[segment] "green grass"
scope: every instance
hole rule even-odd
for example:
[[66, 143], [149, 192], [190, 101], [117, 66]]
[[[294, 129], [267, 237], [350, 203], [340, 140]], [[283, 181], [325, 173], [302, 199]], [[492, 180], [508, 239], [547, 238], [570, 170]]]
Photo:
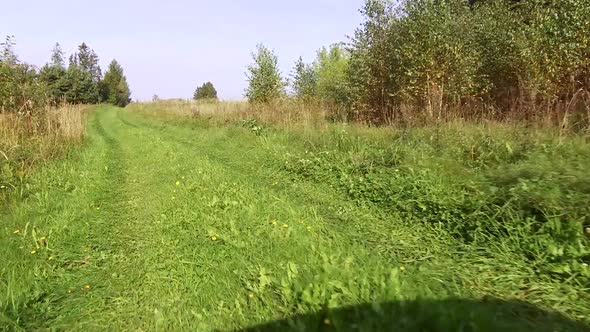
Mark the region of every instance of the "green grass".
[[590, 151], [581, 137], [559, 144], [548, 139], [497, 131], [492, 137], [483, 130], [453, 133], [452, 129], [404, 131], [335, 126], [324, 132], [270, 128], [253, 122], [220, 126], [203, 120], [168, 119], [105, 106], [91, 115], [86, 145], [66, 159], [45, 164], [28, 181], [26, 199], [15, 199], [0, 216], [0, 330], [219, 330], [370, 331], [393, 330], [426, 331], [523, 331], [588, 330], [589, 304], [588, 243], [582, 229], [588, 215], [588, 176], [584, 170]]

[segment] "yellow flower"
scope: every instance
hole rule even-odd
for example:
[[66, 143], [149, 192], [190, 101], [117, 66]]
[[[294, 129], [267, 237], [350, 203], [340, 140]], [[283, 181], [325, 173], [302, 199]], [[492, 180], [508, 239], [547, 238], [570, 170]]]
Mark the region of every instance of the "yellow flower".
[[307, 226], [307, 230], [310, 231], [311, 231], [312, 227], [311, 226]]
[[96, 207], [96, 210], [100, 210], [100, 207]]
[[91, 288], [90, 284], [86, 284], [84, 288], [86, 289], [90, 289]]
[[275, 220], [274, 219], [271, 223], [273, 224], [271, 225], [277, 225], [277, 221]]
[[405, 271], [406, 268], [403, 266], [401, 266], [399, 267], [400, 271]]
[[13, 234], [19, 234], [20, 233], [20, 229], [19, 231], [18, 229], [14, 231]]
[[248, 296], [249, 299], [254, 299], [254, 294], [250, 293]]
[[212, 241], [216, 241], [217, 239], [217, 237], [216, 236], [212, 236], [211, 239]]
[[67, 292], [69, 293], [72, 293], [72, 290], [70, 289], [69, 288]]
[[37, 251], [36, 250], [32, 250], [31, 253], [32, 254], [36, 254]]
[[47, 239], [45, 238], [47, 237], [43, 236], [38, 240], [43, 241]]
[[170, 199], [175, 200], [175, 197], [174, 196]]
[[324, 320], [324, 324], [327, 325], [331, 325], [331, 320], [327, 318], [325, 319]]
[[47, 259], [51, 261], [52, 260], [54, 260], [54, 256], [51, 256]]
[[183, 176], [180, 178], [185, 179], [185, 177]]
[[287, 228], [290, 227], [286, 224], [283, 224], [282, 226], [283, 228]]
[[180, 182], [178, 181], [176, 181], [176, 185], [179, 186], [180, 184]]

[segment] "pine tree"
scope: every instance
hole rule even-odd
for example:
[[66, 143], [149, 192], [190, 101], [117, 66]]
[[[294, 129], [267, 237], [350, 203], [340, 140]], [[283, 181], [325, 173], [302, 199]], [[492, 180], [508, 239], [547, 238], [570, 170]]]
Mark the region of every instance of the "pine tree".
[[56, 43], [52, 51], [50, 66], [60, 67], [65, 69], [65, 65], [64, 56], [63, 52], [59, 43]]
[[101, 83], [102, 99], [114, 105], [125, 107], [130, 101], [130, 90], [125, 76], [123, 72], [123, 69], [117, 61], [113, 59], [108, 68]]
[[39, 73], [39, 79], [46, 84], [49, 102], [53, 104], [57, 104], [65, 100], [65, 97], [70, 85], [66, 76], [66, 70], [64, 66], [64, 62], [63, 51], [62, 51], [59, 43], [56, 43], [54, 48], [53, 48], [50, 62], [42, 67]]
[[78, 48], [77, 58], [77, 62], [80, 67], [91, 75], [93, 82], [97, 83], [101, 80], [102, 76], [101, 68], [98, 63], [99, 59], [97, 55], [87, 44], [83, 42]]

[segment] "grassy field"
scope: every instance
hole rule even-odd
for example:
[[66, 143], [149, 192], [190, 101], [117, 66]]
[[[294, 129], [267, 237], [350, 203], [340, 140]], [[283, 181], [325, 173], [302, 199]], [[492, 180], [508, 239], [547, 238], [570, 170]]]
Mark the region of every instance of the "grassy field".
[[0, 214], [0, 330], [117, 330], [386, 331], [590, 331], [590, 241], [590, 174], [586, 171], [590, 158], [590, 146], [585, 136], [561, 138], [548, 132], [497, 125], [481, 126], [458, 124], [408, 130], [322, 123], [322, 129], [268, 126], [253, 119], [238, 122], [214, 121], [205, 117], [183, 117], [157, 112], [157, 107], [132, 106], [124, 109], [103, 106], [91, 113], [85, 145], [66, 158], [47, 163], [27, 179], [25, 194], [13, 197]]

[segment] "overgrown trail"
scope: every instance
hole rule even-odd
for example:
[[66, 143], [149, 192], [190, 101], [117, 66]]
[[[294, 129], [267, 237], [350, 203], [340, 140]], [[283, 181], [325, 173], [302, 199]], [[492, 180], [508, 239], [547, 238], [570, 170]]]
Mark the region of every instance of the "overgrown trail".
[[[543, 330], [584, 328], [564, 318], [520, 303], [516, 293], [508, 300], [482, 299], [483, 294], [495, 295], [476, 276], [493, 271], [476, 267], [473, 262], [498, 259], [471, 255], [452, 239], [425, 226], [407, 224], [394, 215], [352, 203], [327, 184], [289, 180], [280, 168], [264, 162], [290, 150], [285, 142], [260, 138], [243, 128], [219, 128], [163, 121], [115, 108], [102, 108], [92, 114], [87, 145], [65, 161], [55, 162], [40, 170], [31, 186], [31, 196], [1, 215], [0, 329], [13, 330], [232, 330], [250, 328], [265, 330], [440, 330]], [[497, 282], [501, 285], [503, 276], [498, 273]]]

